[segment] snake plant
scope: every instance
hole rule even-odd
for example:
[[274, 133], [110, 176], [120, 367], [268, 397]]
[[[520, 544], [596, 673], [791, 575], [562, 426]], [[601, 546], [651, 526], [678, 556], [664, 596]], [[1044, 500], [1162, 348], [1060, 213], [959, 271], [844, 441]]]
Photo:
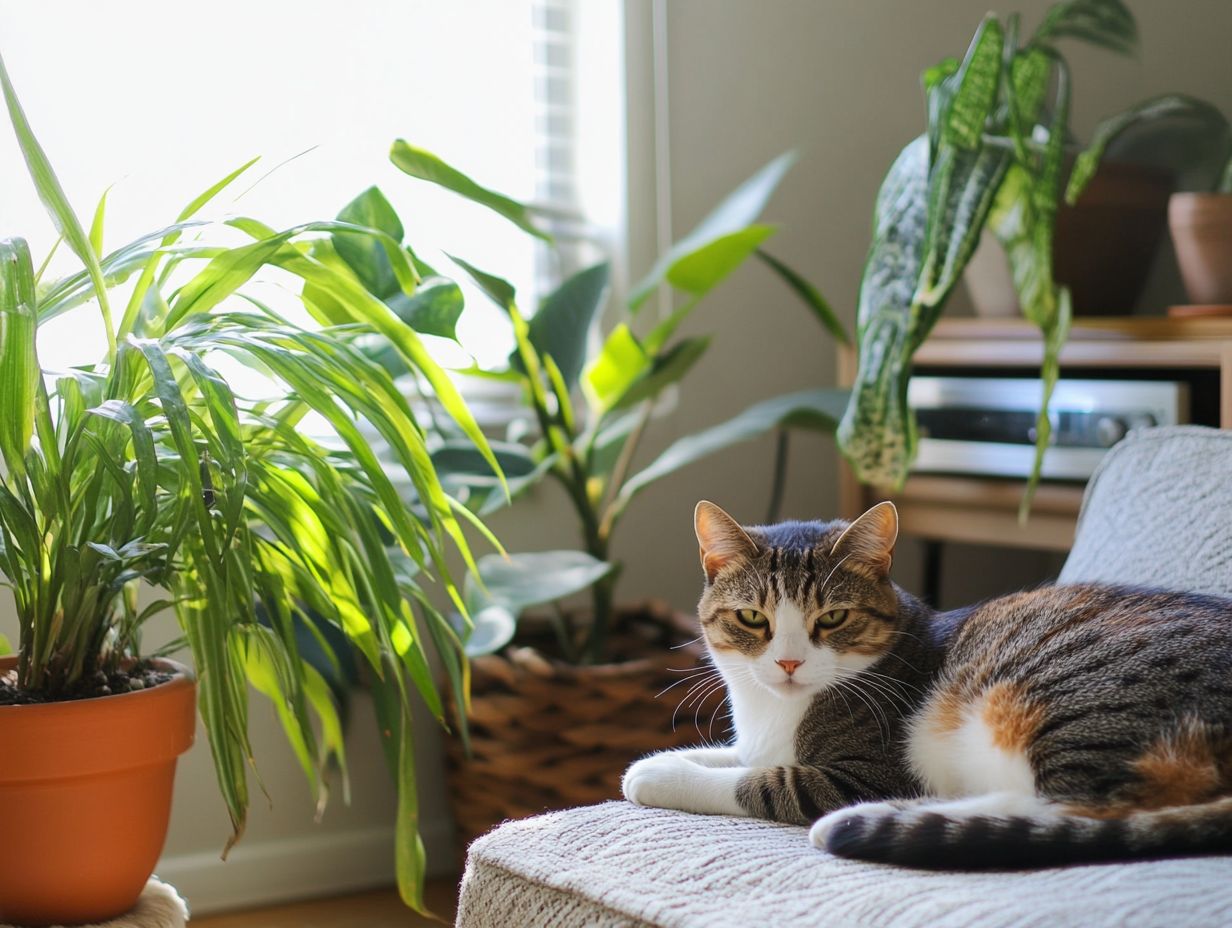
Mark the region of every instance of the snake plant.
[[[852, 396], [838, 430], [840, 447], [863, 483], [901, 489], [916, 450], [916, 425], [906, 400], [913, 354], [932, 330], [985, 228], [992, 232], [1004, 247], [1023, 314], [1040, 329], [1043, 343], [1042, 386], [1034, 464], [1020, 512], [1028, 510], [1051, 433], [1047, 407], [1059, 372], [1059, 355], [1071, 323], [1070, 293], [1053, 278], [1052, 253], [1057, 210], [1062, 194], [1071, 93], [1069, 67], [1055, 44], [1066, 37], [1127, 55], [1137, 48], [1137, 28], [1132, 14], [1120, 0], [1070, 0], [1052, 5], [1034, 34], [1020, 43], [1019, 16], [985, 16], [962, 60], [946, 59], [923, 74], [928, 130], [908, 144], [891, 167], [875, 203], [872, 242], [864, 271], [857, 309], [859, 363]], [[1069, 199], [1074, 200], [1094, 172], [1109, 141], [1135, 121], [1180, 115], [1208, 117], [1210, 107], [1191, 98], [1173, 95], [1142, 104], [1102, 124], [1091, 147], [1079, 157], [1069, 179]]]
[[[415, 303], [424, 272], [400, 241], [360, 221], [314, 222], [279, 231], [241, 217], [216, 228], [193, 217], [252, 165], [230, 173], [182, 210], [173, 223], [116, 249], [104, 252], [102, 207], [88, 235], [70, 205], [0, 63], [0, 84], [31, 177], [62, 237], [85, 268], [53, 282], [40, 277], [22, 238], [0, 241], [0, 573], [18, 616], [17, 685], [52, 698], [74, 694], [83, 678], [152, 656], [142, 649], [142, 626], [158, 612], [173, 610], [196, 667], [200, 710], [236, 841], [245, 829], [251, 754], [247, 731], [249, 684], [269, 698], [319, 804], [327, 799], [327, 769], [345, 762], [340, 720], [322, 673], [301, 657], [299, 637], [306, 628], [332, 662], [324, 631], [339, 629], [367, 666], [389, 768], [398, 785], [396, 872], [405, 901], [422, 909], [423, 847], [419, 837], [411, 723], [411, 703], [419, 699], [443, 720], [442, 695], [428, 666], [431, 654], [441, 661], [459, 705], [466, 700], [467, 666], [458, 635], [426, 595], [431, 574], [466, 613], [447, 560], [453, 553], [475, 566], [456, 513], [431, 460], [424, 431], [388, 372], [354, 347], [358, 338], [378, 340], [425, 380], [461, 435], [499, 473], [496, 459], [453, 384], [427, 353], [417, 331], [362, 282], [363, 268], [387, 268], [398, 300]], [[107, 340], [103, 353], [59, 372], [40, 366], [37, 336], [56, 317], [97, 315]], [[295, 323], [258, 300], [249, 283], [264, 268], [277, 269], [301, 283], [296, 301], [311, 321]], [[414, 488], [408, 503], [359, 429], [360, 420], [380, 435]], [[268, 395], [254, 400], [233, 389], [223, 359], [257, 368], [268, 380]], [[310, 413], [327, 423], [331, 438], [317, 440], [300, 427]]]

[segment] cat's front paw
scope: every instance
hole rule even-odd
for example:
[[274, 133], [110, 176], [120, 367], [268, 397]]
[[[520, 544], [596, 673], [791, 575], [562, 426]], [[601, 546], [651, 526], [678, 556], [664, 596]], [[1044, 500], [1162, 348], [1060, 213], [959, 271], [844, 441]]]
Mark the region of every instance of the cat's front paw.
[[664, 752], [641, 759], [629, 767], [622, 780], [622, 792], [626, 799], [638, 805], [687, 810], [691, 784], [695, 784], [700, 769], [698, 765], [675, 752]]
[[851, 823], [859, 820], [864, 827], [886, 817], [897, 814], [900, 810], [900, 806], [892, 802], [865, 802], [837, 810], [826, 815], [813, 824], [809, 833], [810, 844], [818, 848], [826, 851], [829, 837], [840, 827], [853, 827]]

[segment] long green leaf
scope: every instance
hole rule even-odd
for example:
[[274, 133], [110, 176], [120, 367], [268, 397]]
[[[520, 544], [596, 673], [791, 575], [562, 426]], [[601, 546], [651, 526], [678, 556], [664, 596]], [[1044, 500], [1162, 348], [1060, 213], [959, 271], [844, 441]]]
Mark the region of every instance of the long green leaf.
[[851, 345], [851, 338], [834, 310], [816, 287], [799, 273], [777, 258], [762, 249], [758, 249], [757, 256], [770, 267], [801, 300], [828, 332], [843, 345]]
[[788, 152], [772, 160], [730, 194], [686, 236], [677, 242], [662, 256], [648, 275], [634, 289], [629, 298], [630, 309], [635, 312], [664, 280], [697, 296], [712, 288], [758, 247], [774, 231], [769, 226], [753, 227], [775, 190], [796, 159], [795, 153]]
[[89, 273], [98, 299], [107, 338], [110, 358], [114, 359], [116, 348], [116, 338], [106, 287], [95, 249], [70, 205], [61, 185], [43, 149], [34, 134], [17, 97], [2, 57], [0, 57], [0, 80], [12, 124], [31, 177], [42, 201], [60, 234], [82, 261]]
[[1138, 32], [1134, 17], [1122, 0], [1069, 0], [1054, 4], [1048, 11], [1035, 34], [1034, 41], [1041, 43], [1051, 43], [1058, 39], [1067, 37], [1076, 39], [1125, 55], [1136, 53], [1138, 46]]
[[37, 321], [32, 264], [28, 247], [23, 239], [0, 239], [0, 411], [0, 453], [10, 473], [18, 478], [25, 474], [25, 459], [34, 431], [36, 400], [41, 380], [41, 371], [36, 352]]
[[1181, 118], [1209, 131], [1226, 135], [1229, 131], [1228, 121], [1218, 109], [1205, 101], [1181, 94], [1167, 94], [1146, 100], [1102, 121], [1096, 128], [1090, 145], [1078, 155], [1071, 173], [1065, 195], [1066, 202], [1072, 205], [1077, 201], [1096, 172], [1108, 146], [1125, 132], [1137, 125], [1167, 119]]
[[479, 184], [432, 153], [400, 139], [393, 143], [390, 153], [390, 159], [400, 170], [412, 176], [441, 186], [497, 213], [528, 233], [546, 241], [551, 241], [551, 236], [536, 225], [531, 212], [527, 206]]
[[661, 453], [651, 464], [628, 480], [621, 489], [617, 502], [621, 509], [638, 493], [652, 483], [703, 458], [742, 442], [751, 440], [778, 426], [800, 427], [827, 432], [833, 432], [851, 395], [844, 389], [813, 389], [785, 395], [760, 402], [748, 408], [730, 420], [677, 440]]

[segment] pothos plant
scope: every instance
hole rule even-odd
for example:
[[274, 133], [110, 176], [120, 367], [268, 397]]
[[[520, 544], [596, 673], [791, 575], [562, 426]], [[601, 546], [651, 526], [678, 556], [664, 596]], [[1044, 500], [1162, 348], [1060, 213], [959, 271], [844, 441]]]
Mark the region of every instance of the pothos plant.
[[[466, 700], [467, 670], [459, 635], [429, 600], [425, 585], [434, 579], [467, 611], [447, 564], [448, 551], [475, 567], [458, 521], [462, 508], [445, 492], [430, 456], [426, 434], [388, 372], [354, 347], [356, 337], [376, 338], [422, 378], [456, 428], [499, 475], [498, 461], [451, 380], [428, 354], [418, 332], [385, 302], [424, 305], [423, 270], [399, 241], [361, 222], [313, 222], [277, 232], [247, 217], [214, 227], [193, 218], [252, 165], [233, 171], [189, 204], [172, 224], [110, 251], [103, 248], [104, 203], [87, 234], [71, 207], [0, 63], [4, 99], [31, 177], [61, 236], [85, 268], [53, 282], [34, 269], [25, 240], [0, 241], [0, 577], [11, 592], [17, 616], [16, 686], [51, 699], [73, 696], [92, 675], [151, 657], [142, 647], [142, 626], [165, 609], [175, 615], [195, 664], [201, 713], [236, 841], [244, 830], [249, 798], [248, 684], [269, 697], [319, 805], [327, 796], [327, 766], [345, 765], [340, 720], [322, 674], [302, 657], [299, 635], [305, 630], [323, 645], [317, 652], [337, 663], [324, 632], [343, 634], [366, 665], [390, 770], [398, 786], [396, 871], [404, 900], [422, 909], [423, 846], [419, 838], [410, 706], [417, 697], [443, 720], [442, 697], [428, 664], [433, 653], [444, 668], [459, 706]], [[106, 338], [101, 355], [55, 371], [40, 365], [38, 335], [54, 319], [96, 315]], [[301, 285], [293, 301], [306, 322], [293, 322], [258, 299], [249, 283], [263, 268], [286, 274]], [[415, 505], [407, 503], [356, 424], [361, 421], [378, 434], [415, 489]], [[223, 358], [255, 368], [267, 378], [266, 396], [252, 400], [234, 389]], [[374, 294], [362, 281], [361, 271], [378, 260], [390, 271], [393, 291]], [[310, 413], [326, 423], [320, 440], [301, 427]]]
[[[845, 338], [841, 324], [817, 291], [787, 266], [761, 249], [777, 229], [758, 218], [793, 159], [789, 154], [770, 162], [731, 194], [690, 233], [672, 247], [622, 303], [611, 299], [609, 264], [601, 263], [570, 276], [528, 315], [508, 282], [455, 256], [451, 260], [494, 301], [509, 324], [515, 346], [504, 365], [465, 373], [516, 383], [524, 409], [507, 441], [491, 443], [513, 496], [546, 479], [562, 487], [577, 518], [583, 549], [484, 557], [479, 563], [480, 582], [467, 581], [467, 602], [476, 626], [466, 648], [472, 655], [497, 650], [513, 637], [522, 610], [590, 588], [590, 611], [582, 617], [556, 612], [559, 649], [568, 660], [590, 664], [608, 659], [619, 565], [612, 560], [612, 542], [622, 517], [638, 494], [652, 483], [711, 454], [782, 425], [832, 431], [847, 397], [846, 390], [814, 389], [761, 401], [728, 420], [673, 442], [647, 465], [636, 464], [639, 445], [667, 394], [692, 371], [711, 343], [708, 335], [677, 336], [680, 325], [729, 274], [756, 254], [799, 296], [827, 329]], [[429, 153], [399, 140], [392, 149], [393, 162], [410, 175], [440, 185], [492, 209], [531, 234], [547, 239], [532, 209], [483, 186]], [[482, 515], [504, 504], [488, 466], [469, 443], [452, 440], [446, 431], [432, 457], [444, 481]], [[680, 306], [655, 321], [644, 317], [647, 300], [661, 286], [681, 296]], [[608, 333], [593, 349], [594, 327], [608, 305], [614, 314]]]
[[1050, 438], [1049, 401], [1059, 373], [1058, 356], [1070, 330], [1070, 292], [1053, 278], [1052, 250], [1057, 213], [1063, 192], [1072, 204], [1088, 183], [1110, 141], [1135, 122], [1180, 116], [1209, 120], [1212, 108], [1192, 98], [1171, 95], [1148, 101], [1100, 124], [1090, 148], [1077, 158], [1066, 188], [1063, 175], [1069, 145], [1070, 71], [1056, 44], [1067, 37], [1126, 55], [1137, 48], [1136, 21], [1121, 0], [1070, 0], [1052, 5], [1033, 34], [1022, 42], [1017, 13], [1002, 21], [991, 13], [982, 21], [963, 59], [947, 59], [923, 73], [928, 130], [906, 146], [890, 169], [876, 200], [872, 241], [860, 289], [857, 314], [859, 362], [851, 399], [837, 431], [840, 446], [862, 483], [901, 489], [916, 451], [917, 432], [907, 398], [912, 356], [932, 330], [985, 229], [993, 233], [1004, 248], [1024, 316], [1039, 327], [1043, 341], [1042, 386], [1034, 464], [1022, 503], [1023, 514], [1029, 507]]

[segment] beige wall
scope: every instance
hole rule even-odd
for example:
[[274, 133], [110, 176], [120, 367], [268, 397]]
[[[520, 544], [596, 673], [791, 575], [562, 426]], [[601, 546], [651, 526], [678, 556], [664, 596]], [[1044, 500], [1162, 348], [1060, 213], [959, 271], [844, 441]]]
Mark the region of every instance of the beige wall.
[[[923, 125], [918, 72], [945, 55], [960, 54], [986, 6], [985, 0], [758, 0], [671, 0], [667, 4], [670, 124], [670, 217], [677, 236], [688, 230], [723, 194], [775, 154], [796, 147], [802, 156], [768, 213], [784, 226], [772, 248], [819, 284], [849, 325], [868, 237], [871, 203], [884, 171], [898, 150]], [[307, 790], [267, 711], [256, 711], [253, 738], [264, 778], [276, 803], [270, 811], [256, 788], [251, 830], [225, 871], [211, 864], [226, 835], [226, 819], [215, 790], [204, 741], [182, 764], [165, 869], [203, 904], [248, 901], [264, 893], [315, 892], [387, 878], [392, 800], [365, 705], [359, 705], [353, 735], [354, 807], [332, 806], [321, 826], [312, 826]], [[834, 380], [834, 347], [803, 309], [759, 266], [742, 270], [698, 311], [687, 330], [716, 333], [715, 342], [682, 393], [677, 410], [652, 430], [642, 460], [680, 434], [725, 418], [757, 399]], [[1183, 90], [1208, 97], [1232, 113], [1231, 4], [1224, 0], [1135, 2], [1144, 38], [1140, 61], [1124, 61], [1105, 54], [1075, 50], [1075, 125], [1084, 134], [1099, 116], [1135, 99], [1166, 90]], [[760, 520], [767, 502], [772, 453], [768, 442], [744, 445], [654, 486], [632, 508], [615, 548], [628, 565], [620, 590], [627, 599], [654, 594], [689, 609], [699, 589], [690, 515], [697, 498], [712, 498], [741, 519]], [[645, 270], [654, 251], [654, 177], [648, 40], [649, 0], [630, 0], [628, 18], [636, 31], [630, 54], [630, 247], [634, 272]], [[1034, 580], [1055, 568], [1055, 559], [958, 547], [947, 561], [948, 598], [989, 594]], [[809, 435], [794, 442], [785, 512], [796, 517], [831, 517], [835, 508], [835, 454], [830, 439]], [[563, 499], [550, 485], [493, 524], [513, 550], [574, 545], [577, 536]], [[421, 738], [424, 825], [438, 868], [451, 860], [436, 739], [426, 725]], [[918, 556], [908, 544], [900, 573], [904, 583], [916, 583]], [[1020, 4], [1032, 23], [1047, 5], [1040, 0]], [[7, 602], [0, 609], [0, 631], [12, 630]]]
[[[886, 169], [901, 146], [924, 126], [918, 73], [946, 55], [960, 55], [988, 5], [986, 0], [762, 0], [667, 0], [672, 218], [677, 236], [688, 230], [721, 195], [778, 152], [795, 147], [802, 155], [767, 214], [784, 227], [769, 246], [815, 281], [850, 326], [869, 233], [871, 203]], [[775, 393], [834, 381], [834, 349], [817, 325], [760, 266], [739, 271], [689, 322], [689, 331], [717, 333], [709, 353], [685, 387], [678, 410], [652, 437], [653, 446]], [[1100, 117], [1136, 100], [1165, 91], [1184, 91], [1206, 97], [1232, 113], [1232, 62], [1225, 47], [1232, 30], [1232, 5], [1224, 0], [1138, 1], [1130, 4], [1139, 18], [1143, 49], [1138, 61], [1084, 48], [1068, 48], [1074, 76], [1074, 126], [1083, 139]], [[687, 607], [697, 592], [696, 553], [689, 522], [696, 499], [710, 497], [742, 519], [760, 519], [766, 507], [771, 461], [769, 442], [746, 445], [652, 487], [631, 513], [617, 549], [631, 561], [622, 584], [626, 596], [654, 592]], [[1046, 575], [1055, 559], [956, 548], [948, 557], [946, 574], [951, 595], [987, 595]], [[811, 436], [795, 443], [785, 512], [797, 517], [831, 517], [835, 506], [835, 457], [831, 440]], [[631, 227], [649, 235], [649, 194], [634, 188]], [[1032, 29], [1049, 4], [1043, 0], [1016, 3]], [[983, 579], [965, 592], [959, 585], [965, 574]], [[958, 292], [951, 311], [965, 311], [966, 294]], [[909, 545], [902, 560], [907, 569], [915, 559]], [[899, 579], [915, 583], [910, 568]]]

